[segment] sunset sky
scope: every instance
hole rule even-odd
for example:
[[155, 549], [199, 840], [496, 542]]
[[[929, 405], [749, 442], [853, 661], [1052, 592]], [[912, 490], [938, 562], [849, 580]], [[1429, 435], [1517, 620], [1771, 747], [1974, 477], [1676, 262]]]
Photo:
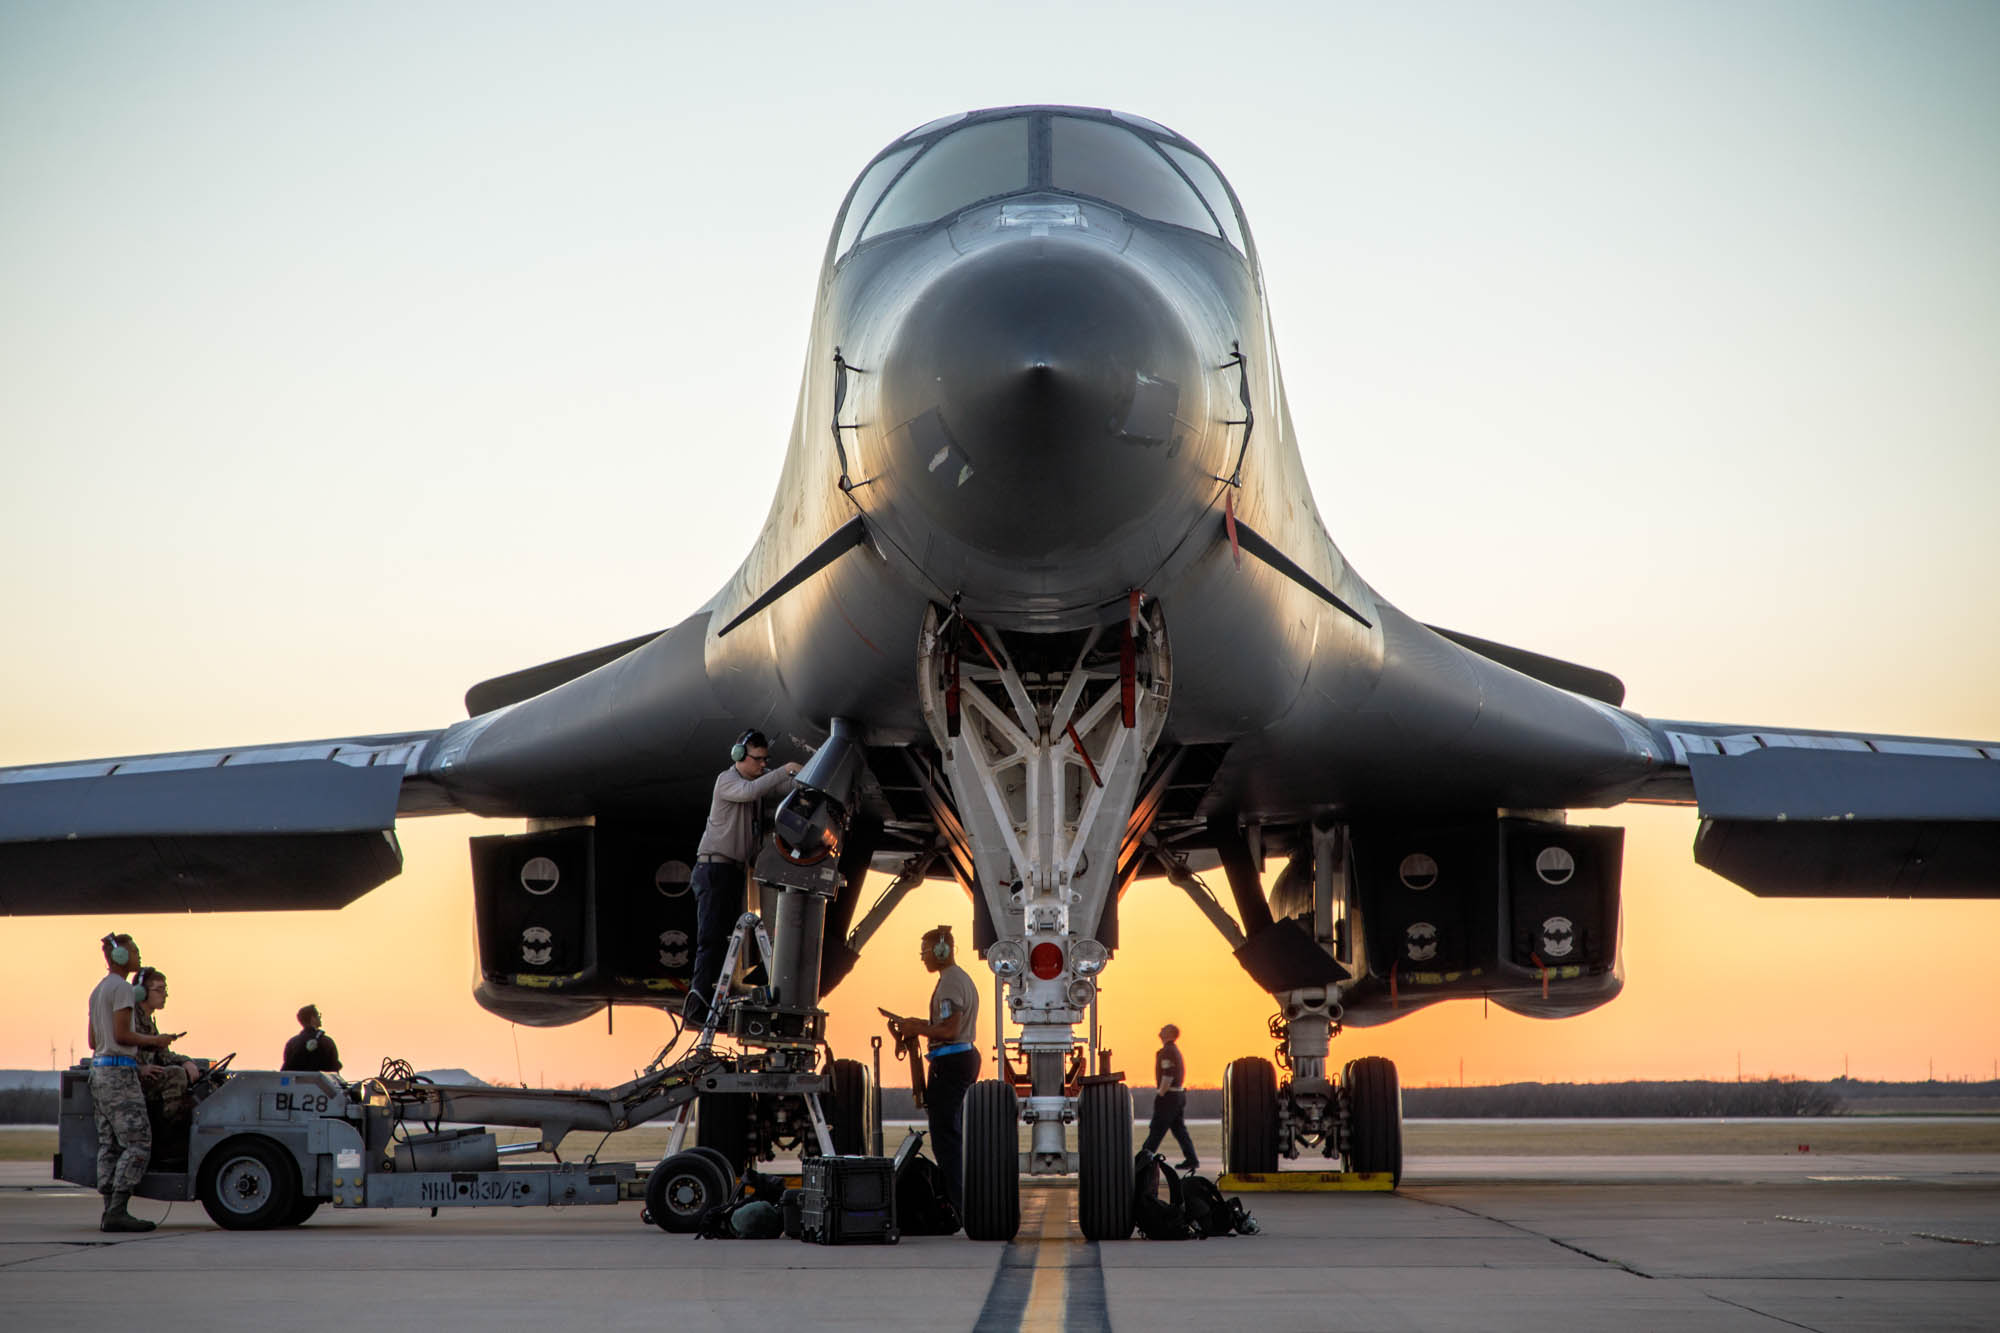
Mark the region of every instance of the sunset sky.
[[[1239, 191], [1262, 255], [1296, 428], [1327, 529], [1379, 592], [1420, 619], [1614, 671], [1650, 717], [2000, 739], [2000, 5], [1923, 3], [1254, 5], [752, 6], [401, 4], [129, 4], [0, 5], [0, 765], [446, 726], [473, 681], [678, 622], [728, 578], [761, 521], [783, 457], [825, 235], [850, 179], [883, 143], [945, 112], [1021, 101], [1111, 105], [1165, 122], [1202, 144]], [[1392, 1055], [1412, 1082], [1732, 1076], [1991, 1077], [2000, 1069], [2000, 903], [1762, 902], [1692, 865], [1692, 813], [1628, 808], [1573, 816], [1627, 827], [1625, 995], [1595, 1014], [1551, 1024], [1457, 1003], [1338, 1039], [1334, 1056]], [[668, 1024], [637, 1009], [563, 1030], [516, 1029], [474, 1005], [468, 836], [516, 827], [459, 817], [405, 823], [406, 873], [341, 913], [0, 920], [0, 1067], [50, 1067], [80, 1046], [101, 933], [127, 929], [171, 976], [183, 1050], [274, 1064], [298, 1004], [316, 1000], [355, 1073], [388, 1056], [526, 1082], [611, 1082], [647, 1061]], [[1213, 1084], [1234, 1055], [1267, 1054], [1270, 1003], [1176, 890], [1137, 885], [1103, 1000], [1109, 1043], [1143, 1080], [1158, 1024], [1178, 1021], [1193, 1083]], [[877, 1004], [914, 1009], [928, 992], [913, 939], [937, 921], [969, 922], [962, 894], [928, 885], [903, 906], [831, 1004], [839, 1053], [866, 1057]]]

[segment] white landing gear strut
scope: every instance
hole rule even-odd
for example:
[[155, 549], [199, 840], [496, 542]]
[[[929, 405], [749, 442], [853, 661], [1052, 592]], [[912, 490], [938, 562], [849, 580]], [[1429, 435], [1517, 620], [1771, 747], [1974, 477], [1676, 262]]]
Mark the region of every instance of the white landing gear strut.
[[[1085, 1195], [1117, 1193], [1124, 1197], [1100, 1222], [1104, 1230], [1129, 1220], [1129, 1192], [1130, 1134], [1129, 1092], [1120, 1085], [1087, 1083], [1087, 1054], [1074, 1029], [1092, 1011], [1107, 950], [1094, 936], [1114, 887], [1119, 848], [1133, 810], [1146, 761], [1164, 726], [1171, 687], [1171, 663], [1161, 610], [1134, 592], [1125, 615], [1109, 625], [1067, 635], [1003, 636], [934, 606], [926, 617], [920, 651], [921, 702], [963, 822], [983, 901], [998, 937], [985, 956], [1005, 994], [1005, 1015], [1021, 1028], [1016, 1048], [1026, 1071], [1017, 1074], [1000, 1038], [1002, 1088], [974, 1094], [967, 1104], [967, 1232], [1014, 1231], [1003, 1205], [990, 1218], [979, 1216], [989, 1184], [1014, 1199], [1020, 1173], [1055, 1174], [1078, 1170]], [[1003, 1185], [997, 1163], [975, 1160], [1000, 1148], [974, 1140], [994, 1108], [1013, 1101], [1017, 1083], [1026, 1089], [1017, 1114], [1031, 1129], [1031, 1149]], [[1101, 1142], [1118, 1116], [1110, 1103], [1121, 1096], [1124, 1108], [1122, 1141]], [[1068, 1151], [1065, 1125], [1084, 1121], [1078, 1154]], [[1117, 1151], [1119, 1175], [1095, 1161]], [[1089, 1188], [1094, 1173], [1105, 1176], [1101, 1190]]]
[[[802, 1097], [821, 1155], [832, 1157], [836, 1149], [817, 1088], [827, 1080], [813, 1073], [817, 1032], [794, 1040], [769, 1030], [762, 1009], [727, 993], [740, 955], [754, 946], [767, 976], [777, 976], [777, 954], [761, 917], [750, 911], [739, 916], [721, 963], [713, 1001], [708, 1004], [704, 1023], [692, 1051], [705, 1054], [713, 1048], [719, 1027], [735, 1036], [741, 1045], [770, 1049], [775, 1054], [764, 1058], [772, 1071], [754, 1074], [728, 1073], [711, 1076], [708, 1082], [715, 1090], [750, 1092], [792, 1091], [795, 1080], [808, 1086]], [[691, 1099], [678, 1108], [672, 1122], [665, 1160], [682, 1153], [696, 1103]], [[798, 1079], [785, 1076], [795, 1068]]]

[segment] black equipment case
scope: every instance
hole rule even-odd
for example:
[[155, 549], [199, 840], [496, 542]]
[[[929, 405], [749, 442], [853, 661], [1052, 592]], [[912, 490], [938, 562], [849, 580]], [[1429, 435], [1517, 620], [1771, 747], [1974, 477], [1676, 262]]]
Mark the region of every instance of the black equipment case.
[[838, 1156], [811, 1158], [802, 1163], [802, 1185], [800, 1193], [800, 1235], [803, 1240], [826, 1245], [853, 1244], [894, 1244], [899, 1239], [895, 1210], [895, 1175], [893, 1159], [886, 1157]]

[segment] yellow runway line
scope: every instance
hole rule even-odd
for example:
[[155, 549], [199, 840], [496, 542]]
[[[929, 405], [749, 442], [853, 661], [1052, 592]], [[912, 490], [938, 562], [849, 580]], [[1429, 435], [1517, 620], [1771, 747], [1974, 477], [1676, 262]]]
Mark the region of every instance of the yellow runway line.
[[1024, 1330], [1061, 1330], [1066, 1327], [1067, 1309], [1068, 1268], [1066, 1251], [1070, 1243], [1067, 1193], [1059, 1194], [1052, 1191], [1045, 1194], [1032, 1283], [1020, 1327]]

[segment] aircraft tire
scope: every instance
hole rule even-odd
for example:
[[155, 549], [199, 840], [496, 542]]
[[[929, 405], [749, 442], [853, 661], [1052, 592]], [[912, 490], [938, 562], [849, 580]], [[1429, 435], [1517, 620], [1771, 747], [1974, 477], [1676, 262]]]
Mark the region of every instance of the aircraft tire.
[[689, 1151], [708, 1158], [722, 1171], [729, 1194], [733, 1196], [740, 1184], [740, 1175], [724, 1155], [716, 1149], [698, 1145]]
[[702, 1093], [697, 1099], [696, 1145], [719, 1151], [734, 1174], [740, 1175], [755, 1157], [751, 1123], [754, 1094], [724, 1093]]
[[1083, 1235], [1089, 1241], [1128, 1240], [1133, 1229], [1134, 1159], [1132, 1140], [1134, 1120], [1130, 1088], [1122, 1083], [1087, 1084], [1082, 1088], [1078, 1118], [1079, 1179], [1078, 1216]]
[[822, 1104], [837, 1155], [866, 1155], [868, 1151], [871, 1098], [874, 1092], [871, 1074], [867, 1066], [858, 1060], [838, 1059], [832, 1062], [830, 1092], [823, 1097]]
[[1258, 1057], [1244, 1057], [1230, 1063], [1225, 1070], [1223, 1117], [1223, 1170], [1229, 1173], [1271, 1173], [1277, 1170], [1278, 1113], [1275, 1071], [1270, 1062]]
[[210, 1218], [221, 1228], [233, 1230], [262, 1230], [286, 1225], [297, 1203], [300, 1186], [299, 1173], [291, 1153], [266, 1137], [247, 1135], [231, 1140], [205, 1157], [197, 1184], [197, 1194]]
[[733, 1191], [727, 1189], [723, 1172], [710, 1157], [697, 1150], [689, 1150], [666, 1157], [649, 1175], [646, 1188], [646, 1212], [654, 1223], [671, 1234], [695, 1233], [707, 1209], [727, 1200]]
[[1342, 1077], [1350, 1125], [1347, 1170], [1355, 1172], [1390, 1173], [1399, 1186], [1403, 1161], [1402, 1138], [1402, 1102], [1397, 1071], [1393, 1062], [1383, 1057], [1363, 1057], [1348, 1064]]
[[967, 1237], [974, 1240], [1012, 1241], [1020, 1226], [1018, 1123], [1018, 1101], [1012, 1085], [999, 1080], [982, 1080], [971, 1086], [964, 1107], [963, 1220]]

